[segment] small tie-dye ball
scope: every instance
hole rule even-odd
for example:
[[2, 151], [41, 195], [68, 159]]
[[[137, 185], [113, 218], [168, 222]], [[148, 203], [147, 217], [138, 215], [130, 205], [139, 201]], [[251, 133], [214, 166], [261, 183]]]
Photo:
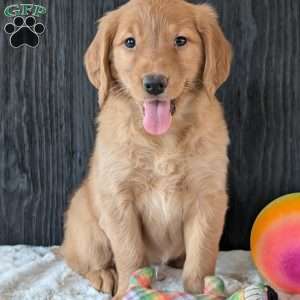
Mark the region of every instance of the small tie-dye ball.
[[280, 197], [272, 202], [263, 209], [256, 219], [251, 232], [251, 252], [255, 265], [263, 277], [274, 287], [288, 293], [295, 294], [300, 293], [300, 193], [295, 193]]

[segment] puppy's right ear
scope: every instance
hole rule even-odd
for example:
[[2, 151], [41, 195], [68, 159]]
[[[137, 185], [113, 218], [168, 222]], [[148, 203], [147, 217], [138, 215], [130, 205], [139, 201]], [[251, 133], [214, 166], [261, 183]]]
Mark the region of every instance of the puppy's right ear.
[[84, 57], [84, 62], [88, 77], [92, 84], [99, 90], [101, 101], [103, 104], [106, 99], [110, 86], [111, 79], [110, 60], [110, 53], [117, 25], [117, 19], [115, 16], [114, 11], [101, 18], [97, 33], [87, 50]]
[[101, 67], [100, 56], [100, 44], [101, 46], [100, 37], [100, 32], [98, 29], [98, 31], [92, 42], [86, 52], [84, 57], [84, 61], [87, 74], [90, 81], [98, 90], [100, 87], [100, 71]]

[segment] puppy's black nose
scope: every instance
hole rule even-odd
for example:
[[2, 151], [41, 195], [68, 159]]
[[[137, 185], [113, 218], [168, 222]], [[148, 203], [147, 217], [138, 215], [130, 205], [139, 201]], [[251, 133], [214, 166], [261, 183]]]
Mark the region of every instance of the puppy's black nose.
[[162, 94], [167, 86], [168, 82], [167, 78], [165, 76], [156, 74], [152, 74], [144, 76], [143, 80], [143, 84], [145, 91], [152, 95], [157, 95]]

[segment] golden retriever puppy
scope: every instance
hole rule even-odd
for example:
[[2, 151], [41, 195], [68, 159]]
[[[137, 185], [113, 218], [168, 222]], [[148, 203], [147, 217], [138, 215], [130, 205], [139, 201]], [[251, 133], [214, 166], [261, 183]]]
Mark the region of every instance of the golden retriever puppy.
[[95, 148], [91, 157], [89, 174], [74, 195], [66, 215], [64, 240], [61, 250], [68, 264], [75, 270], [90, 280], [95, 288], [115, 295], [115, 299], [121, 299], [128, 286], [130, 274], [138, 268], [154, 263], [164, 263], [184, 257], [183, 278], [185, 291], [198, 294], [202, 290], [204, 277], [214, 273], [219, 241], [222, 231], [227, 204], [226, 181], [228, 160], [227, 156], [228, 134], [221, 105], [215, 97], [216, 90], [228, 77], [231, 60], [231, 47], [219, 27], [215, 11], [209, 5], [194, 5], [181, 0], [132, 0], [125, 5], [103, 17], [96, 35], [85, 55], [85, 63], [88, 76], [93, 85], [98, 89], [101, 106]]

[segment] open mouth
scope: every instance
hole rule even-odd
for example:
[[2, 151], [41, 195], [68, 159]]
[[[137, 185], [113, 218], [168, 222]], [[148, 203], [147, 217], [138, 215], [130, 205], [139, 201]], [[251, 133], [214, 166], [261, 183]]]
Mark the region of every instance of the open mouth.
[[149, 134], [156, 135], [161, 135], [167, 132], [171, 125], [172, 120], [172, 116], [175, 114], [176, 110], [175, 100], [167, 101], [163, 101], [155, 100], [153, 101], [145, 101], [143, 107], [144, 116], [143, 120], [143, 124], [144, 128]]

